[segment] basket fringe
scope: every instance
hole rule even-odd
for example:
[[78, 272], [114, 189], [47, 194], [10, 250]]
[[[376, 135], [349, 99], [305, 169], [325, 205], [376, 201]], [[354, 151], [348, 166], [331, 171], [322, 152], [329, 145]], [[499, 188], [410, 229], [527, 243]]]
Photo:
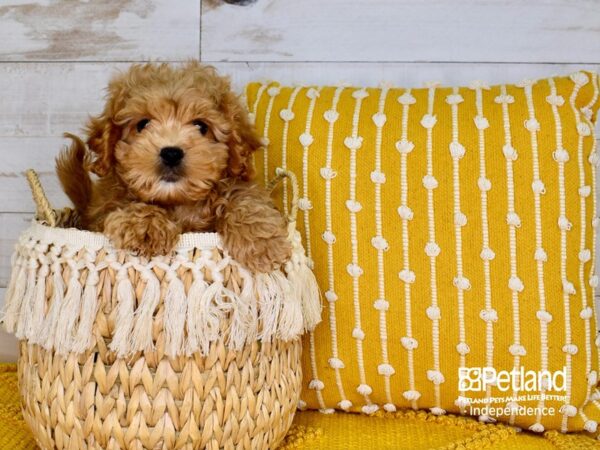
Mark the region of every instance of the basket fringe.
[[16, 257], [14, 260], [14, 267], [5, 298], [5, 310], [3, 311], [2, 318], [6, 331], [14, 334], [18, 321], [22, 302], [26, 288], [27, 279], [26, 278], [26, 257], [19, 253], [15, 253]]
[[[35, 223], [30, 231], [25, 233], [19, 242], [13, 260], [14, 269], [9, 283], [4, 310], [0, 313], [7, 331], [16, 333], [17, 337], [64, 355], [71, 353], [80, 354], [94, 347], [94, 327], [99, 308], [104, 301], [109, 301], [115, 309], [110, 313], [113, 321], [111, 338], [107, 344], [116, 357], [124, 358], [138, 351], [154, 350], [156, 315], [160, 303], [165, 354], [170, 357], [199, 353], [205, 357], [214, 342], [222, 341], [228, 349], [235, 351], [256, 340], [270, 341], [274, 339], [289, 340], [296, 338], [305, 330], [312, 330], [320, 319], [320, 298], [313, 274], [307, 265], [298, 234], [294, 236], [294, 255], [283, 271], [255, 275], [217, 250], [217, 260], [213, 249], [202, 249], [191, 262], [188, 256], [189, 249], [182, 250], [175, 261], [159, 258], [148, 261], [116, 252], [108, 247], [102, 254], [97, 247], [87, 247], [54, 239]], [[191, 271], [192, 281], [186, 293], [187, 278]], [[54, 229], [57, 234], [61, 237], [62, 230]]]
[[230, 327], [229, 333], [226, 338], [226, 345], [233, 350], [238, 350], [242, 348], [245, 340], [245, 329], [243, 328], [244, 320], [244, 312], [247, 308], [242, 303], [241, 298], [232, 291], [226, 288], [224, 288], [215, 300], [217, 308], [221, 311], [222, 316], [226, 316], [229, 312], [231, 316]]
[[203, 333], [199, 323], [198, 317], [200, 312], [201, 299], [208, 286], [207, 282], [205, 281], [202, 273], [198, 270], [193, 270], [193, 281], [188, 291], [187, 299], [186, 322], [187, 341], [186, 342], [186, 355], [191, 355], [199, 350], [199, 341], [203, 339]]
[[306, 331], [313, 331], [317, 325], [321, 320], [321, 294], [314, 274], [307, 265], [303, 264], [288, 273], [293, 292], [300, 298], [301, 312], [303, 319], [303, 329]]
[[278, 327], [277, 337], [285, 341], [292, 339], [302, 334], [303, 330], [303, 326], [302, 307], [300, 299], [294, 291], [291, 284], [286, 278], [282, 277], [285, 281], [282, 285], [283, 300]]
[[301, 312], [303, 319], [303, 329], [306, 331], [312, 331], [321, 320], [321, 294], [314, 274], [308, 265], [308, 261], [303, 248], [300, 234], [296, 229], [294, 223], [289, 223], [289, 234], [294, 250], [292, 257], [286, 264], [286, 271], [292, 290], [300, 300]]
[[32, 318], [29, 328], [27, 331], [27, 336], [31, 337], [38, 333], [42, 326], [44, 318], [46, 306], [46, 278], [49, 272], [49, 265], [42, 265], [39, 270], [37, 281], [35, 288], [34, 295], [33, 310], [31, 314]]
[[99, 281], [99, 276], [96, 270], [90, 270], [87, 275], [86, 283], [84, 288], [81, 307], [80, 319], [75, 336], [72, 343], [72, 351], [76, 353], [82, 353], [90, 347], [92, 338], [92, 332], [93, 324], [95, 320], [99, 304], [97, 296], [97, 285]]
[[72, 266], [66, 293], [65, 295], [58, 319], [54, 345], [55, 349], [58, 354], [65, 355], [71, 350], [73, 343], [75, 325], [80, 313], [82, 297], [82, 287], [79, 278], [79, 272], [73, 264]]
[[128, 278], [127, 269], [124, 267], [117, 272], [117, 288], [116, 292], [117, 296], [116, 319], [115, 331], [111, 342], [109, 348], [116, 353], [118, 357], [123, 357], [130, 351], [129, 346], [134, 317], [134, 303], [135, 293], [130, 279]]
[[223, 289], [222, 282], [213, 281], [204, 291], [199, 301], [198, 322], [197, 336], [199, 344], [199, 349], [202, 355], [208, 354], [210, 343], [216, 341], [220, 335], [220, 324], [224, 317], [222, 311], [214, 304]]
[[184, 351], [184, 331], [186, 315], [186, 298], [184, 286], [182, 282], [177, 276], [175, 271], [167, 272], [168, 285], [164, 300], [164, 321], [165, 351], [166, 355], [173, 358]]
[[244, 269], [238, 268], [238, 273], [242, 276], [243, 282], [243, 286], [239, 295], [232, 299], [233, 316], [231, 323], [231, 327], [226, 344], [231, 348], [235, 350], [240, 350], [248, 342], [254, 341], [256, 337], [258, 321], [256, 307], [256, 302], [254, 296], [254, 284], [251, 277]]
[[29, 332], [30, 331], [31, 313], [33, 309], [35, 287], [36, 283], [36, 274], [38, 265], [36, 259], [31, 258], [27, 265], [27, 271], [26, 286], [24, 294], [15, 335], [18, 339], [23, 339], [28, 338]]
[[154, 348], [152, 337], [153, 314], [160, 301], [160, 282], [151, 270], [147, 269], [141, 272], [142, 278], [147, 282], [138, 307], [134, 314], [134, 320], [135, 324], [130, 344], [130, 349], [132, 352], [141, 351]]
[[61, 267], [59, 263], [55, 262], [52, 267], [53, 276], [52, 280], [53, 288], [53, 296], [50, 308], [43, 323], [37, 340], [32, 336], [32, 342], [42, 345], [45, 349], [49, 350], [53, 348], [55, 340], [55, 335], [60, 314], [64, 298], [64, 284], [61, 272]]
[[256, 277], [256, 288], [260, 310], [259, 315], [259, 320], [262, 325], [262, 329], [259, 333], [259, 340], [269, 341], [276, 336], [278, 327], [279, 318], [285, 294], [285, 290], [284, 283], [288, 280], [279, 272], [258, 274]]

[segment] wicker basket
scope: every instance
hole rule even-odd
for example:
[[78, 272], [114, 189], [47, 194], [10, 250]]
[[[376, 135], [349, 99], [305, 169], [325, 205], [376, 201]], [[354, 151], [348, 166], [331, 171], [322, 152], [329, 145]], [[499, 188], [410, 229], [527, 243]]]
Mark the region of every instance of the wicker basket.
[[290, 428], [301, 387], [301, 334], [319, 322], [320, 306], [318, 291], [295, 228], [297, 184], [292, 174], [279, 170], [277, 178], [290, 177], [293, 194], [289, 232], [294, 246], [294, 255], [283, 271], [254, 275], [237, 264], [221, 249], [219, 236], [213, 233], [185, 233], [172, 256], [146, 259], [113, 248], [104, 235], [60, 226], [70, 215], [51, 209], [34, 173], [28, 173], [38, 208], [38, 218], [18, 239], [3, 318], [5, 328], [20, 338], [19, 381], [24, 416], [41, 449], [262, 449], [275, 448]]

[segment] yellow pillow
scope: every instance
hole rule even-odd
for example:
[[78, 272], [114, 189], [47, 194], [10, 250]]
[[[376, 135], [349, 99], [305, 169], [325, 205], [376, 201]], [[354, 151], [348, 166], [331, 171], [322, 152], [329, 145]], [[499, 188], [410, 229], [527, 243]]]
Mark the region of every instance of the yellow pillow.
[[595, 164], [598, 160], [593, 129], [599, 102], [598, 75], [582, 72], [569, 76], [490, 87], [479, 81], [466, 88], [429, 87], [418, 89], [335, 87], [280, 87], [277, 83], [248, 85], [247, 103], [268, 149], [255, 155], [258, 177], [267, 180], [279, 165], [296, 172], [301, 183], [300, 220], [309, 255], [325, 297], [324, 321], [308, 339], [304, 359], [305, 389], [301, 396], [307, 407], [331, 413], [335, 409], [372, 413], [381, 407], [390, 412], [398, 408], [428, 409], [436, 415], [448, 412], [478, 415], [481, 421], [499, 420], [538, 432], [548, 429], [595, 431], [600, 415], [600, 393], [596, 389], [598, 374], [598, 347], [593, 287], [599, 282], [595, 273]]

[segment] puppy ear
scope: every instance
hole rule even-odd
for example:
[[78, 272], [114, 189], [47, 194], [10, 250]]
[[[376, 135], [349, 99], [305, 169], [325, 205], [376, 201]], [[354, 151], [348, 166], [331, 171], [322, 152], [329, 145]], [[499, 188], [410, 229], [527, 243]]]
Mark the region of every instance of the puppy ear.
[[90, 118], [86, 128], [88, 136], [87, 143], [90, 150], [96, 154], [90, 166], [90, 170], [100, 177], [106, 176], [113, 166], [114, 158], [114, 148], [121, 135], [121, 128], [114, 124], [111, 118], [105, 115], [107, 111], [101, 115]]
[[241, 179], [245, 181], [251, 180], [254, 176], [254, 169], [252, 161], [252, 153], [259, 149], [262, 145], [253, 125], [251, 124], [246, 110], [241, 104], [239, 99], [232, 92], [226, 93], [226, 109], [231, 128], [231, 132], [228, 139], [229, 155], [229, 160], [227, 170], [229, 177]]
[[87, 143], [90, 150], [95, 153], [95, 157], [90, 166], [90, 170], [100, 177], [106, 176], [114, 165], [114, 149], [117, 143], [121, 139], [122, 133], [122, 128], [114, 122], [115, 117], [124, 105], [127, 88], [128, 78], [132, 78], [142, 69], [138, 66], [133, 66], [128, 73], [117, 74], [109, 83], [107, 91], [107, 99], [104, 110], [100, 115], [89, 119], [86, 128], [88, 138]]

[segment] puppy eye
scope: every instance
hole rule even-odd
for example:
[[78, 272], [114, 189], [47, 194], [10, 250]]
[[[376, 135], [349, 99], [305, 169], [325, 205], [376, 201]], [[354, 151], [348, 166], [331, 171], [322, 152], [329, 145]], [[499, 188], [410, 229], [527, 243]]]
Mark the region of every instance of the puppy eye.
[[140, 132], [149, 124], [150, 120], [151, 119], [142, 119], [137, 123], [136, 128], [138, 133]]
[[204, 122], [201, 120], [195, 120], [192, 122], [194, 126], [196, 126], [202, 135], [204, 135], [207, 133], [208, 129], [208, 125]]

